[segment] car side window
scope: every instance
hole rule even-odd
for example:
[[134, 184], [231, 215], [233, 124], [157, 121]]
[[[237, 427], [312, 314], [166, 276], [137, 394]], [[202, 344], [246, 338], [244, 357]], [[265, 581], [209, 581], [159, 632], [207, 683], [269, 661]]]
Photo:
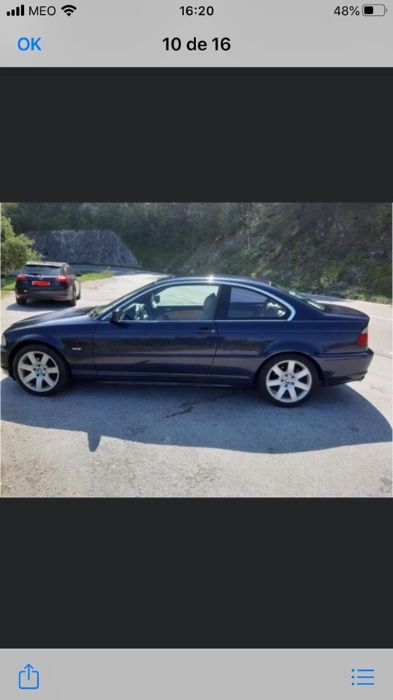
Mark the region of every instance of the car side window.
[[148, 293], [140, 297], [126, 308], [123, 317], [129, 320], [169, 321], [188, 320], [210, 320], [214, 318], [218, 300], [219, 285], [190, 284], [188, 285], [174, 285]]
[[269, 296], [259, 292], [240, 287], [231, 287], [228, 309], [228, 319], [250, 320], [255, 319], [286, 319], [290, 313], [287, 307]]

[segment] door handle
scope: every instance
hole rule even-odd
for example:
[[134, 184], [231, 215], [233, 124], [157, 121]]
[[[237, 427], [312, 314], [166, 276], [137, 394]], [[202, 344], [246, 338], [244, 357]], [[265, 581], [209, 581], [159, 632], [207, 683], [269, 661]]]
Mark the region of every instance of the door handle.
[[215, 328], [206, 326], [207, 327], [200, 327], [196, 332], [199, 334], [215, 334], [216, 332]]

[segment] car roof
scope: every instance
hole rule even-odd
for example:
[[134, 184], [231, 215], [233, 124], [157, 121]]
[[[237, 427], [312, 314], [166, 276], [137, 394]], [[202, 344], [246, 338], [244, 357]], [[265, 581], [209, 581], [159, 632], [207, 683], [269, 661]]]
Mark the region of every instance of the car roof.
[[228, 284], [235, 283], [247, 285], [252, 285], [267, 289], [274, 288], [274, 284], [268, 281], [250, 277], [230, 275], [222, 275], [210, 274], [212, 275], [198, 276], [183, 276], [169, 275], [168, 277], [157, 280], [157, 283], [166, 281], [183, 282], [187, 283], [194, 282], [226, 283]]
[[69, 263], [54, 261], [29, 261], [25, 263], [25, 266], [37, 265], [38, 266], [59, 266], [66, 265]]
[[251, 287], [251, 286], [260, 291], [265, 291], [273, 295], [277, 294], [282, 301], [298, 310], [303, 309], [308, 315], [312, 314], [312, 310], [306, 302], [300, 298], [294, 296], [289, 292], [269, 281], [250, 277], [230, 275], [216, 275], [213, 274], [204, 276], [177, 276], [173, 275], [166, 278], [156, 280], [153, 284], [157, 284], [165, 282], [184, 283], [194, 282], [215, 284], [236, 284]]
[[214, 285], [227, 284], [229, 285], [234, 284], [250, 288], [261, 291], [266, 291], [267, 294], [284, 303], [291, 308], [294, 313], [299, 313], [299, 318], [320, 318], [321, 313], [318, 309], [313, 308], [302, 299], [297, 297], [268, 281], [255, 278], [242, 276], [214, 274], [206, 275], [181, 275], [165, 274], [148, 284], [131, 291], [122, 298], [116, 300], [103, 311], [104, 316], [109, 313], [109, 309], [120, 302], [125, 302], [130, 296], [137, 297], [145, 293], [158, 291], [162, 285], [198, 283]]

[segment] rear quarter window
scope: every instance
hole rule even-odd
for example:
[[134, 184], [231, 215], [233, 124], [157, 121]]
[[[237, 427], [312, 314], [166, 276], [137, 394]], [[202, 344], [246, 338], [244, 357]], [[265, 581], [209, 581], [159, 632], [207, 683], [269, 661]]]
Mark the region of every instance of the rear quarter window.
[[262, 292], [259, 292], [239, 287], [231, 287], [228, 309], [228, 319], [250, 320], [255, 319], [266, 319], [277, 320], [281, 319], [285, 320], [289, 315], [289, 309], [284, 305]]

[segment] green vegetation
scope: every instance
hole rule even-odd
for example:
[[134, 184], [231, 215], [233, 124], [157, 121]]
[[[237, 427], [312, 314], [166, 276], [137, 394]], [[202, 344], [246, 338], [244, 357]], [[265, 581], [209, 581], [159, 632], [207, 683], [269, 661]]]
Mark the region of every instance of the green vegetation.
[[1, 293], [4, 293], [9, 292], [14, 290], [15, 282], [15, 276], [7, 276], [7, 277], [1, 279]]
[[82, 282], [86, 282], [104, 279], [109, 278], [113, 276], [113, 274], [112, 270], [103, 270], [105, 271], [91, 272], [82, 272], [80, 277], [78, 278]]
[[390, 204], [375, 203], [150, 203], [46, 204], [27, 203], [3, 205], [6, 215], [10, 218], [17, 233], [45, 230], [66, 229], [115, 230], [145, 268], [165, 272], [190, 274], [221, 273], [245, 275], [263, 278], [305, 291], [369, 299], [391, 299], [391, 255], [392, 209]]
[[16, 234], [9, 218], [3, 215], [1, 218], [1, 260], [2, 272], [6, 274], [21, 267], [31, 258], [40, 259], [40, 256], [35, 252], [33, 247], [34, 241], [21, 233]]

